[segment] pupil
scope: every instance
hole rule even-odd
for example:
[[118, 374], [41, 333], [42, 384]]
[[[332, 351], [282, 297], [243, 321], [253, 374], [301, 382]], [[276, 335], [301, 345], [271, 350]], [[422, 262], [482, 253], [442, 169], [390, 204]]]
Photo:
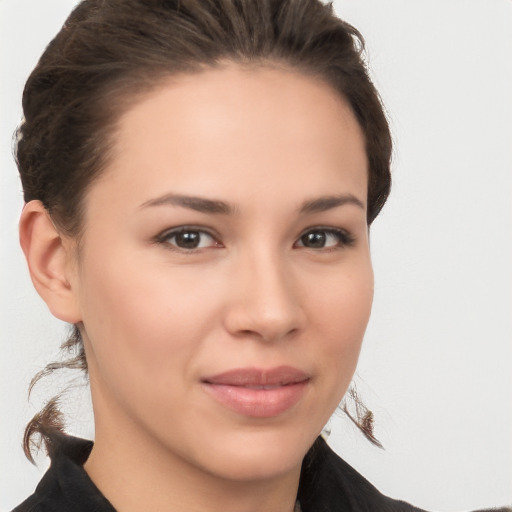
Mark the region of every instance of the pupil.
[[315, 248], [321, 248], [325, 246], [326, 238], [325, 233], [321, 232], [312, 232], [308, 233], [302, 237], [302, 242], [305, 246]]
[[179, 247], [184, 248], [190, 249], [195, 248], [199, 245], [200, 239], [200, 233], [192, 231], [187, 232], [183, 232], [176, 235], [176, 243]]

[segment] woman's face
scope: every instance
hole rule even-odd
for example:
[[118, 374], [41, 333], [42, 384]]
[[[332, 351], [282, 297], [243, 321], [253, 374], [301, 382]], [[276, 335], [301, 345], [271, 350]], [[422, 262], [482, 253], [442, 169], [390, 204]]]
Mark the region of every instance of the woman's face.
[[367, 167], [363, 135], [347, 104], [327, 85], [311, 77], [275, 68], [244, 69], [228, 64], [221, 68], [178, 78], [143, 96], [119, 121], [112, 161], [100, 179], [93, 184], [86, 199], [85, 236], [72, 282], [81, 319], [96, 417], [96, 436], [167, 457], [194, 469], [230, 479], [259, 479], [297, 471], [303, 457], [345, 393], [354, 371], [372, 303], [373, 283], [366, 220]]

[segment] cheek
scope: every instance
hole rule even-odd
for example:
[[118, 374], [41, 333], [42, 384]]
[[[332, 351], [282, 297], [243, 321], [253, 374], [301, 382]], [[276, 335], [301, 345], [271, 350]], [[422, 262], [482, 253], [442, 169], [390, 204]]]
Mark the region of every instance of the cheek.
[[342, 387], [347, 385], [351, 379], [356, 366], [365, 330], [370, 316], [373, 297], [373, 272], [369, 258], [359, 262], [339, 275], [333, 274], [329, 280], [325, 282], [312, 302], [315, 308], [314, 325], [321, 334], [321, 343], [324, 350], [321, 359], [329, 375]]
[[200, 346], [206, 319], [200, 326], [192, 308], [191, 294], [179, 293], [179, 283], [165, 280], [160, 273], [129, 262], [122, 264], [110, 265], [105, 260], [101, 266], [89, 266], [84, 281], [85, 287], [82, 295], [84, 311], [85, 346], [90, 369], [91, 385], [94, 389], [97, 403], [119, 404], [122, 410], [130, 414], [142, 408], [157, 418], [163, 398], [180, 406], [191, 365]]
[[160, 263], [152, 265], [132, 252], [133, 257], [129, 259], [110, 254], [108, 258], [89, 262], [86, 273], [83, 277], [81, 299], [84, 326], [89, 342], [99, 364], [109, 364], [109, 371], [125, 371], [127, 367], [142, 372], [155, 372], [152, 378], [162, 375], [170, 378], [169, 365], [180, 366], [182, 371], [186, 371], [188, 363], [200, 349], [201, 342], [212, 328], [219, 313], [214, 287], [207, 287], [208, 281], [189, 269], [177, 269]]
[[315, 307], [321, 317], [323, 323], [332, 335], [337, 334], [349, 338], [359, 339], [364, 332], [370, 315], [373, 298], [374, 283], [372, 266], [369, 256], [355, 258], [341, 270], [324, 277], [323, 283], [318, 283]]

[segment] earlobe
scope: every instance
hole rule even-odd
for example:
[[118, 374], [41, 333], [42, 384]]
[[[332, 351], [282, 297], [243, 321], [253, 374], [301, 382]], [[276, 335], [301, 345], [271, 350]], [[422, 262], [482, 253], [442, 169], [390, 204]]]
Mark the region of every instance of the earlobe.
[[75, 291], [72, 285], [69, 246], [65, 244], [64, 240], [55, 227], [46, 209], [40, 201], [31, 201], [25, 205], [20, 220], [19, 230], [21, 246], [28, 264], [31, 279], [36, 289], [54, 316], [66, 322], [75, 324], [81, 321], [81, 317]]

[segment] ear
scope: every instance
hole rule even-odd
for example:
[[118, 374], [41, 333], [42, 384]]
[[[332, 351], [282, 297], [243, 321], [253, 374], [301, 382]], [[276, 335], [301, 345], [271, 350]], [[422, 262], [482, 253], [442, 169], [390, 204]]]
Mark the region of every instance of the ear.
[[47, 305], [53, 315], [63, 321], [75, 324], [82, 321], [75, 290], [71, 283], [76, 280], [72, 279], [76, 269], [73, 263], [72, 244], [71, 240], [63, 238], [56, 229], [46, 209], [40, 201], [31, 201], [25, 205], [22, 212], [19, 225], [20, 243], [28, 264], [31, 279], [37, 291]]

